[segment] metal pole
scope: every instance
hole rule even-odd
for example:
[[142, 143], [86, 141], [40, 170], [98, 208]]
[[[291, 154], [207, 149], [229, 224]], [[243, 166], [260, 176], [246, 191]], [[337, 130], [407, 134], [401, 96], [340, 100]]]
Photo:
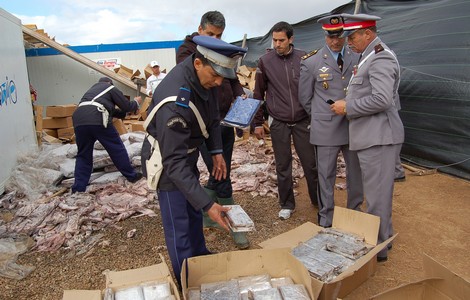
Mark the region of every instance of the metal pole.
[[361, 0], [356, 0], [354, 12], [354, 14], [357, 14], [359, 11], [361, 3]]
[[[241, 47], [244, 48], [246, 47], [246, 44], [247, 34], [245, 33], [243, 38]], [[240, 58], [238, 59], [237, 70], [240, 68], [242, 60], [242, 58]]]

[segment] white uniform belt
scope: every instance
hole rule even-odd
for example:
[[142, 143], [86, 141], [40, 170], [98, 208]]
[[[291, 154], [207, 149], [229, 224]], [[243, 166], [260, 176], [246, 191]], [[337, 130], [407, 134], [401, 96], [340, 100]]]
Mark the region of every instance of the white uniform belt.
[[84, 101], [86, 102], [82, 102], [79, 104], [79, 108], [81, 106], [92, 105], [97, 107], [98, 111], [102, 113], [102, 117], [103, 125], [106, 129], [107, 128], [109, 116], [109, 113], [105, 107], [100, 103], [93, 101]]
[[[156, 141], [154, 137], [147, 133], [146, 137], [149, 141], [149, 142], [152, 146], [153, 148], [154, 146], [154, 142]], [[187, 151], [188, 155], [189, 154], [193, 152], [198, 148], [196, 147], [194, 148], [189, 148]]]

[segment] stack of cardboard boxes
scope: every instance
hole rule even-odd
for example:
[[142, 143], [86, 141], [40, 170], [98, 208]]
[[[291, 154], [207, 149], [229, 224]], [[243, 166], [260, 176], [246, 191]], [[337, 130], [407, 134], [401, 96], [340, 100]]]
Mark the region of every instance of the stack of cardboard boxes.
[[72, 118], [72, 115], [78, 105], [74, 104], [69, 104], [67, 105], [50, 106], [46, 107], [46, 116], [43, 118], [44, 107], [40, 106], [34, 106], [35, 115], [36, 131], [39, 143], [43, 139], [48, 142], [74, 142], [75, 140]]
[[[72, 115], [78, 105], [74, 104], [67, 104], [65, 105], [59, 105], [43, 107], [44, 106], [34, 106], [36, 129], [39, 143], [42, 140], [51, 143], [61, 143], [75, 143], [75, 137], [72, 119]], [[123, 120], [119, 119], [114, 119], [113, 124], [119, 133], [121, 135], [129, 132], [144, 131], [143, 124], [147, 115], [146, 111], [151, 101], [151, 98], [147, 97], [144, 101], [139, 110], [135, 115], [130, 115]], [[43, 117], [44, 109], [45, 111], [45, 117]]]
[[243, 87], [247, 88], [252, 91], [254, 90], [255, 84], [255, 80], [256, 68], [253, 68], [243, 65], [241, 66], [240, 66], [237, 72], [238, 79], [240, 83]]

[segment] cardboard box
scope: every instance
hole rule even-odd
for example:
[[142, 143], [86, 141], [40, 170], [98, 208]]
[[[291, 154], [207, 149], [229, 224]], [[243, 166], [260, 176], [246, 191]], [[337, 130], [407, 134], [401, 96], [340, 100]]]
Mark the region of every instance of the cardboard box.
[[145, 130], [143, 126], [144, 122], [145, 121], [133, 121], [131, 124], [131, 131], [133, 132], [140, 131], [145, 132]]
[[141, 74], [139, 70], [136, 70], [134, 73], [133, 70], [121, 64], [119, 68], [115, 69], [115, 71], [117, 74], [122, 76], [130, 80], [131, 80], [135, 77], [139, 76]]
[[63, 300], [81, 300], [85, 299], [90, 300], [102, 300], [101, 293], [101, 291], [97, 290], [65, 290], [63, 293]]
[[128, 131], [123, 122], [123, 120], [115, 118], [114, 117], [112, 125], [113, 123], [113, 125], [116, 129], [120, 135], [122, 135], [128, 132]]
[[148, 79], [153, 73], [153, 71], [152, 67], [148, 64], [147, 64], [144, 70], [145, 79]]
[[138, 78], [138, 77], [141, 73], [137, 68], [136, 72], [135, 70], [131, 77], [131, 81], [132, 80], [136, 78]]
[[43, 141], [49, 143], [62, 143], [62, 141], [57, 138], [47, 135], [42, 135], [42, 131], [41, 133], [41, 142]]
[[[122, 271], [105, 271], [106, 281], [106, 288], [110, 288], [114, 291], [121, 288], [125, 288], [140, 285], [138, 284], [149, 282], [168, 282], [170, 286], [172, 294], [174, 295], [175, 299], [180, 300], [179, 292], [173, 280], [167, 265], [162, 255], [160, 255], [162, 263], [141, 268]], [[90, 300], [101, 299], [102, 292], [98, 290], [65, 290], [63, 294], [63, 300], [81, 300], [85, 299]]]
[[151, 104], [152, 98], [150, 97], [146, 97], [140, 107], [139, 110], [138, 114], [141, 116], [142, 120], [146, 120], [148, 114], [147, 110], [150, 104]]
[[425, 273], [425, 279], [421, 280], [392, 289], [372, 297], [371, 299], [380, 300], [393, 300], [397, 299], [406, 300], [434, 300], [449, 299], [451, 300], [470, 299], [470, 282], [457, 275], [444, 266], [429, 256], [425, 254], [423, 256], [423, 265]]
[[282, 249], [263, 249], [226, 252], [212, 255], [208, 255], [189, 258], [183, 262], [183, 266], [181, 274], [183, 290], [183, 298], [187, 299], [188, 290], [192, 288], [200, 288], [202, 283], [209, 283], [234, 279], [238, 277], [247, 276], [268, 274], [272, 277], [290, 277], [296, 283], [303, 284], [312, 299], [316, 299], [316, 297], [320, 292], [323, 284], [318, 282], [312, 282], [306, 268], [293, 256], [289, 253], [291, 249], [286, 248]]
[[43, 106], [34, 105], [33, 107], [34, 109], [34, 114], [36, 129], [37, 132], [42, 132], [43, 128]]
[[69, 104], [67, 105], [47, 106], [46, 109], [46, 117], [69, 117], [73, 114], [77, 107], [77, 105], [75, 104]]
[[65, 128], [57, 129], [57, 137], [60, 139], [71, 140], [74, 135], [75, 135], [73, 126], [68, 128]]
[[[380, 218], [372, 215], [340, 207], [335, 207], [332, 227], [362, 236], [368, 244], [376, 246], [362, 257], [357, 260], [355, 264], [351, 266], [345, 271], [328, 283], [324, 283], [312, 277], [312, 281], [318, 284], [323, 283], [323, 287], [318, 299], [330, 299], [343, 298], [374, 274], [377, 266], [376, 255], [394, 239], [396, 235], [381, 244], [377, 245], [378, 232], [380, 223]], [[258, 244], [262, 247], [268, 249], [288, 247], [292, 249], [300, 243], [308, 240], [319, 233], [323, 228], [310, 222], [307, 222], [296, 228]]]
[[53, 137], [58, 138], [58, 130], [56, 129], [43, 129], [43, 132], [48, 135]]
[[42, 119], [42, 127], [46, 129], [55, 129], [73, 127], [73, 124], [72, 117], [65, 117], [57, 118], [47, 117]]

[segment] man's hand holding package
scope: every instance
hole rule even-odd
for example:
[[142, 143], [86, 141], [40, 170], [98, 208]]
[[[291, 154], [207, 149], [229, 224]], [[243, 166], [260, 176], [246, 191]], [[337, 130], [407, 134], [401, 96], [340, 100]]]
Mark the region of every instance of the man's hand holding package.
[[207, 211], [208, 216], [214, 221], [216, 222], [226, 230], [228, 231], [230, 230], [227, 223], [226, 219], [224, 218], [225, 212], [226, 212], [231, 209], [230, 208], [221, 206], [220, 204], [216, 203], [214, 203], [211, 208]]

